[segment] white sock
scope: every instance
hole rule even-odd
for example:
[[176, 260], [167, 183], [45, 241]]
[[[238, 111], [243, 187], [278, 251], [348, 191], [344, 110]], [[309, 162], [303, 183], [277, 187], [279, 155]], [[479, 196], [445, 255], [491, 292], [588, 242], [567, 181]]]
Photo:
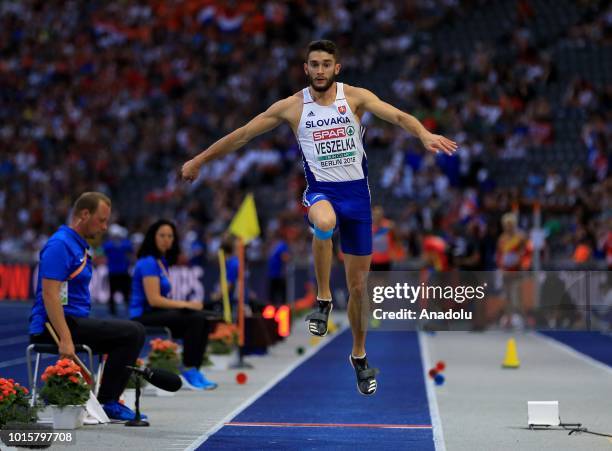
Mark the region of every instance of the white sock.
[[317, 301], [327, 302], [331, 302], [332, 301], [331, 297], [330, 299], [322, 299], [318, 297], [317, 296]]
[[355, 359], [364, 359], [366, 357], [366, 353], [363, 354], [363, 355], [359, 357], [351, 354], [351, 356]]

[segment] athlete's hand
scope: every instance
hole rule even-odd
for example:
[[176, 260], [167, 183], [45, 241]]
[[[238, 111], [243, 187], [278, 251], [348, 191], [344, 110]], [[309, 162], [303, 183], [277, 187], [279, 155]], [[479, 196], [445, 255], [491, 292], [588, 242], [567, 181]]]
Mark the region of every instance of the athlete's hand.
[[196, 180], [199, 174], [200, 167], [193, 159], [188, 161], [182, 166], [181, 175], [184, 180], [188, 182], [192, 182]]
[[441, 151], [449, 155], [453, 155], [458, 147], [456, 143], [448, 139], [443, 136], [429, 133], [423, 136], [421, 140], [425, 148], [429, 151], [437, 153]]
[[76, 361], [76, 357], [74, 344], [73, 344], [72, 340], [60, 340], [58, 348], [59, 353], [61, 358], [66, 358], [71, 360]]

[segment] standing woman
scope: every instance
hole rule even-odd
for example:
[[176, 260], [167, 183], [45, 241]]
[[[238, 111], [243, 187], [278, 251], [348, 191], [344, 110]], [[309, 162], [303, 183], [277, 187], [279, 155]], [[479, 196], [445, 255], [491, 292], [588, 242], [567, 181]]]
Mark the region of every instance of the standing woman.
[[171, 290], [168, 268], [175, 264], [180, 253], [176, 228], [172, 222], [162, 219], [151, 225], [147, 231], [137, 255], [138, 259], [134, 268], [131, 297], [129, 311], [131, 319], [139, 322], [146, 326], [168, 327], [174, 336], [183, 339], [183, 367], [182, 376], [193, 388], [205, 390], [215, 389], [217, 384], [206, 379], [199, 370], [207, 344], [209, 331], [209, 323], [202, 311], [203, 303], [199, 301], [173, 300], [168, 297]]

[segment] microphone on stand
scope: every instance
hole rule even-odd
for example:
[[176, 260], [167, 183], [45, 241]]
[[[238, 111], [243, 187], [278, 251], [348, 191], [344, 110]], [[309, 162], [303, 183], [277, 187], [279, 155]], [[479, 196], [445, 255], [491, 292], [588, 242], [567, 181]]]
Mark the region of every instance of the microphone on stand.
[[182, 382], [179, 376], [163, 369], [147, 368], [141, 368], [130, 366], [125, 367], [136, 373], [141, 375], [146, 381], [159, 388], [171, 392], [177, 392], [182, 386]]
[[[159, 369], [141, 368], [130, 366], [125, 367], [133, 372], [133, 373], [141, 375], [146, 381], [163, 390], [174, 392], [178, 391], [182, 386], [182, 382], [179, 376], [165, 370]], [[142, 420], [140, 412], [140, 397], [141, 393], [140, 378], [136, 377], [135, 418], [126, 422], [126, 426], [145, 427], [149, 426], [149, 422]]]

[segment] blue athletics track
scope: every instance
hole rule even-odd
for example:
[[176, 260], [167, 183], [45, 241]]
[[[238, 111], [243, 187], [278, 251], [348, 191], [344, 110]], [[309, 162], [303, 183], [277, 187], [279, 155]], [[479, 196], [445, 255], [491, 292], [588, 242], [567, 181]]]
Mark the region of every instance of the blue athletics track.
[[428, 401], [418, 337], [415, 332], [370, 332], [367, 345], [373, 366], [380, 367], [378, 392], [372, 397], [364, 397], [357, 392], [354, 372], [347, 359], [351, 348], [351, 333], [346, 330], [292, 371], [269, 390], [210, 437], [198, 449], [202, 450], [231, 449], [309, 449], [342, 450], [357, 449], [380, 450], [405, 449], [434, 450], [432, 423]]
[[612, 367], [612, 334], [595, 331], [546, 331], [541, 333], [546, 336], [552, 338], [561, 343], [599, 362]]
[[[31, 303], [27, 302], [12, 302], [4, 301], [0, 303], [0, 377], [7, 378], [12, 378], [24, 386], [28, 386], [28, 382], [26, 366], [25, 351], [29, 343], [28, 328], [28, 320], [30, 312]], [[48, 358], [40, 361], [43, 368], [53, 363], [58, 358], [51, 356], [44, 356]]]

